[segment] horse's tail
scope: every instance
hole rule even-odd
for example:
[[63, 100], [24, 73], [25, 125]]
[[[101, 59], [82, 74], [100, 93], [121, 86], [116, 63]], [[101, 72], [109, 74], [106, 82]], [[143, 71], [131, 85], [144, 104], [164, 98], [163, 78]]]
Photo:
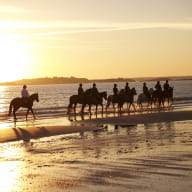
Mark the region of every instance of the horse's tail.
[[13, 101], [11, 101], [9, 108], [9, 114], [8, 115], [10, 116], [12, 111]]

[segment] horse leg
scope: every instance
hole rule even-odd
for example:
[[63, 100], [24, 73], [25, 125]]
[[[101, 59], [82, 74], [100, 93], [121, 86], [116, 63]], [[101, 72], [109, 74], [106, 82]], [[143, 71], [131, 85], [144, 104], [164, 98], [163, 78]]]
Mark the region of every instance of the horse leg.
[[118, 106], [118, 112], [121, 113], [122, 104], [119, 103]]
[[76, 113], [76, 107], [77, 103], [75, 103], [73, 108], [74, 112], [75, 115]]
[[29, 113], [29, 111], [30, 109], [28, 107], [26, 114], [26, 119], [27, 121], [27, 117]]
[[16, 121], [17, 120], [16, 115], [17, 108], [15, 109], [14, 107], [13, 111], [14, 121]]
[[106, 108], [106, 112], [110, 104], [110, 101], [107, 101]]
[[168, 106], [170, 106], [170, 97], [166, 98], [168, 99], [167, 103], [168, 101]]
[[[31, 111], [34, 119], [36, 119], [34, 112], [32, 108], [30, 108]], [[27, 118], [27, 117], [26, 116], [26, 118]]]
[[81, 113], [82, 115], [84, 112], [84, 110], [85, 104], [82, 104]]
[[116, 112], [115, 103], [112, 103], [113, 107], [114, 113]]
[[89, 105], [89, 114], [92, 115], [91, 110], [91, 105]]
[[97, 117], [97, 113], [98, 105], [96, 105], [96, 119]]
[[134, 104], [132, 102], [133, 109], [134, 107], [134, 113], [136, 110], [136, 108]]
[[70, 112], [71, 107], [72, 109], [72, 104], [70, 103], [68, 106], [67, 114], [71, 113]]

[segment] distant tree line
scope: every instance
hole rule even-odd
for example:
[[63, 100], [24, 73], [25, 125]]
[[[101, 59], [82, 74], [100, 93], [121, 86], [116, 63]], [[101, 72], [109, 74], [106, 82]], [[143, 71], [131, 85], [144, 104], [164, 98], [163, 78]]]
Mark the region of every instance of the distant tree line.
[[68, 84], [81, 83], [106, 82], [125, 82], [144, 81], [156, 81], [175, 80], [192, 80], [192, 76], [173, 76], [171, 77], [154, 77], [136, 78], [120, 78], [102, 79], [92, 79], [90, 80], [86, 78], [68, 77], [48, 77], [40, 78], [28, 79], [16, 80], [16, 81], [0, 83], [0, 85], [21, 85], [25, 84], [30, 85], [49, 84]]

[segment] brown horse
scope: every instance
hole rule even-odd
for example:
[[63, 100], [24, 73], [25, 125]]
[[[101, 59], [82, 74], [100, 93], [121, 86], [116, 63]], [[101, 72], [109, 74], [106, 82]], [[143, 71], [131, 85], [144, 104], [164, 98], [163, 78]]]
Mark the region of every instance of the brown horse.
[[160, 106], [164, 107], [164, 93], [161, 89], [159, 90], [154, 90], [152, 93], [152, 104], [159, 106], [157, 107], [162, 107]]
[[35, 115], [32, 108], [33, 104], [34, 100], [35, 101], [39, 102], [39, 98], [38, 93], [36, 93], [32, 94], [29, 98], [25, 99], [27, 98], [18, 98], [20, 97], [15, 98], [10, 102], [9, 111], [9, 117], [11, 114], [13, 110], [13, 113], [15, 122], [17, 118], [16, 117], [16, 112], [20, 107], [27, 108], [26, 119], [27, 121], [27, 117], [30, 110], [31, 111], [33, 115], [33, 116], [35, 120]]
[[109, 95], [107, 99], [106, 110], [107, 112], [107, 110], [111, 104], [112, 104], [114, 112], [115, 112], [115, 104], [118, 104], [119, 100], [117, 99], [119, 99], [119, 95], [118, 94], [116, 95]]
[[134, 88], [132, 88], [127, 95], [124, 90], [120, 91], [119, 95], [118, 96], [118, 111], [121, 112], [122, 110], [122, 108], [124, 104], [125, 103], [129, 104], [128, 107], [128, 111], [130, 111], [131, 105], [134, 109], [135, 112], [136, 110], [136, 109], [134, 105], [134, 96], [137, 95], [136, 89]]
[[77, 104], [83, 104], [83, 100], [84, 98], [82, 94], [82, 96], [76, 95], [72, 95], [71, 97], [70, 95], [69, 102], [68, 109], [67, 113], [68, 115], [73, 107], [74, 114], [76, 114], [76, 108]]
[[88, 105], [89, 107], [89, 112], [91, 115], [91, 106], [94, 105], [96, 106], [96, 114], [97, 116], [97, 111], [98, 105], [101, 105], [102, 109], [102, 115], [103, 113], [103, 99], [107, 100], [107, 92], [105, 91], [103, 92], [99, 92], [98, 94], [94, 94], [86, 95], [85, 93], [83, 100], [82, 106], [81, 113], [83, 116], [85, 106]]
[[174, 87], [169, 87], [168, 90], [165, 90], [163, 91], [164, 95], [163, 93], [164, 101], [164, 105], [167, 99], [168, 106], [173, 104], [173, 91]]

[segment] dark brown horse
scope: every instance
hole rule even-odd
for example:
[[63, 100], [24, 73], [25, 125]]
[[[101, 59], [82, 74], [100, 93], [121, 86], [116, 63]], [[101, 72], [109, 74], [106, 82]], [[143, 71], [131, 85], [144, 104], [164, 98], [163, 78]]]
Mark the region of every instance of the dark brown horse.
[[13, 110], [13, 113], [15, 122], [17, 118], [16, 117], [16, 112], [20, 107], [27, 108], [26, 119], [27, 121], [27, 117], [30, 110], [31, 111], [33, 115], [33, 116], [35, 120], [35, 115], [32, 108], [33, 104], [34, 100], [35, 101], [39, 102], [39, 98], [38, 93], [36, 93], [32, 94], [29, 98], [25, 99], [27, 98], [18, 98], [20, 97], [15, 98], [10, 102], [9, 111], [9, 117], [11, 114]]
[[158, 90], [154, 90], [152, 93], [152, 104], [157, 105], [158, 103], [158, 107], [159, 107], [163, 106], [164, 108], [164, 92], [160, 89]]
[[136, 112], [136, 110], [134, 104], [134, 97], [137, 93], [135, 88], [132, 88], [127, 95], [125, 92], [126, 91], [120, 91], [119, 95], [118, 96], [118, 110], [120, 113], [125, 102], [126, 103], [128, 104], [128, 111], [130, 110], [131, 106], [133, 107]]
[[77, 104], [83, 104], [83, 102], [84, 96], [82, 95], [83, 96], [76, 95], [72, 95], [72, 97], [71, 95], [69, 99], [68, 112], [67, 111], [68, 115], [73, 107], [74, 114], [76, 114], [76, 108]]
[[107, 100], [107, 93], [105, 90], [104, 92], [100, 92], [97, 94], [84, 95], [82, 107], [81, 112], [82, 115], [84, 113], [84, 109], [87, 104], [89, 107], [89, 112], [91, 115], [91, 106], [94, 105], [96, 106], [96, 114], [97, 116], [97, 111], [98, 105], [101, 105], [102, 109], [102, 115], [103, 113], [103, 99]]
[[173, 87], [169, 87], [168, 90], [164, 90], [163, 92], [164, 102], [165, 103], [167, 99], [168, 106], [171, 104], [173, 104]]

